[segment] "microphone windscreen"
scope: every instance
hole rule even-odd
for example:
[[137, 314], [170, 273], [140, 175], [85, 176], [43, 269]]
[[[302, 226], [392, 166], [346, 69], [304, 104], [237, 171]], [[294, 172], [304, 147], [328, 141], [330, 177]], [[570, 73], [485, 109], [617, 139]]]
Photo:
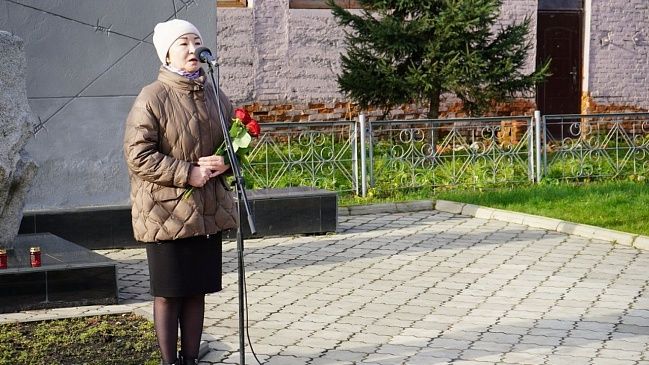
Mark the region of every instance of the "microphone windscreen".
[[210, 59], [213, 58], [211, 51], [206, 47], [202, 46], [198, 48], [197, 48], [194, 53], [198, 56], [200, 61], [206, 63], [210, 62]]

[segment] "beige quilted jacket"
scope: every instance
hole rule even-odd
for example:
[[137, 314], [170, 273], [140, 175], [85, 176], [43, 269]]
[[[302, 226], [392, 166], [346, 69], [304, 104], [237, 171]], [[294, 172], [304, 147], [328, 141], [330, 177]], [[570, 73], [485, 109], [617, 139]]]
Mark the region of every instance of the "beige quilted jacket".
[[[210, 179], [204, 187], [195, 189], [189, 199], [181, 198], [188, 184], [190, 166], [200, 157], [211, 155], [224, 138], [219, 120], [215, 95], [203, 72], [199, 79], [192, 81], [161, 67], [157, 81], [143, 88], [135, 101], [126, 121], [124, 140], [124, 152], [131, 184], [132, 222], [135, 239], [142, 242], [154, 242], [210, 234], [237, 226], [236, 206], [222, 176]], [[226, 119], [230, 121], [234, 110], [229, 100], [219, 91]]]

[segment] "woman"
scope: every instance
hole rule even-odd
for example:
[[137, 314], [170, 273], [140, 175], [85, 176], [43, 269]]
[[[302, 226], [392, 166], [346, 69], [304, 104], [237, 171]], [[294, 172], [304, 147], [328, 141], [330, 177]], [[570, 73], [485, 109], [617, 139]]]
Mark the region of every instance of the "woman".
[[[221, 291], [221, 231], [237, 226], [235, 203], [222, 176], [229, 168], [222, 156], [214, 156], [213, 151], [223, 140], [216, 98], [194, 51], [202, 45], [202, 38], [195, 26], [184, 20], [175, 19], [155, 25], [153, 41], [158, 57], [162, 63], [157, 80], [141, 90], [127, 118], [124, 139], [124, 151], [131, 184], [132, 220], [135, 239], [145, 243], [149, 268], [151, 293], [154, 298], [154, 324], [163, 364], [196, 364], [204, 319], [205, 294]], [[221, 104], [228, 121], [232, 119], [232, 104], [219, 90]], [[188, 199], [181, 196], [189, 187], [195, 187]], [[177, 354], [178, 327], [180, 330], [181, 350]]]

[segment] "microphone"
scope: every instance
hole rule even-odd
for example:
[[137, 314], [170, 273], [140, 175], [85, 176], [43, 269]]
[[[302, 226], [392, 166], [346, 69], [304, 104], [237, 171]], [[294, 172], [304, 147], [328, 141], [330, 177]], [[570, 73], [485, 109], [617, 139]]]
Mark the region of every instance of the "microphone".
[[208, 63], [212, 65], [212, 66], [216, 66], [217, 62], [212, 55], [211, 51], [206, 47], [201, 46], [194, 51], [194, 54], [198, 56], [199, 60], [203, 63]]

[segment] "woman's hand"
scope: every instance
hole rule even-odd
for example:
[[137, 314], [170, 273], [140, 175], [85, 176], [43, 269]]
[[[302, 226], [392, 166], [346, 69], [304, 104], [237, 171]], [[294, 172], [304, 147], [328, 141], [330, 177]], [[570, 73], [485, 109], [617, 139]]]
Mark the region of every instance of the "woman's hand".
[[209, 179], [219, 175], [228, 170], [230, 166], [225, 164], [223, 156], [210, 155], [212, 156], [208, 156], [199, 158], [197, 165], [192, 167], [190, 171], [189, 185], [196, 187], [201, 187], [205, 185]]
[[212, 155], [208, 156], [199, 158], [198, 163], [199, 167], [205, 167], [211, 171], [210, 178], [217, 176], [227, 171], [230, 167], [230, 165], [226, 165], [224, 161], [224, 157], [217, 155]]

